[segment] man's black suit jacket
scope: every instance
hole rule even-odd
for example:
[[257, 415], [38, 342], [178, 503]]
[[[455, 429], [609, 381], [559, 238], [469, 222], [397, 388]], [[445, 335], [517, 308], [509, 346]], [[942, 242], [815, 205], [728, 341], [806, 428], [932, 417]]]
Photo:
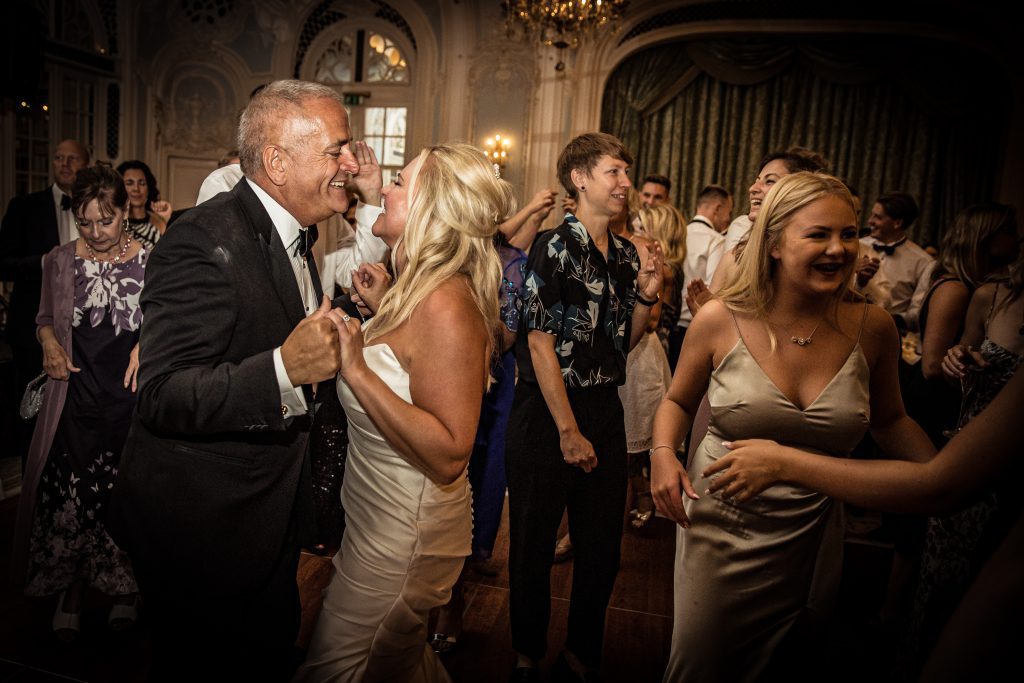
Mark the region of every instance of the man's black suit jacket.
[[138, 401], [114, 488], [109, 525], [116, 541], [152, 578], [154, 568], [166, 580], [229, 595], [258, 589], [280, 560], [295, 553], [311, 531], [312, 515], [307, 448], [311, 414], [284, 420], [272, 354], [304, 316], [303, 302], [285, 249], [264, 207], [246, 181], [235, 188], [189, 211], [164, 235], [148, 261], [141, 301], [144, 316], [140, 344], [140, 383]]
[[0, 280], [14, 282], [8, 315], [8, 341], [16, 346], [34, 348], [38, 343], [35, 336], [35, 320], [39, 307], [41, 291], [42, 257], [59, 243], [59, 233], [51, 185], [44, 190], [15, 198], [10, 203], [0, 225]]

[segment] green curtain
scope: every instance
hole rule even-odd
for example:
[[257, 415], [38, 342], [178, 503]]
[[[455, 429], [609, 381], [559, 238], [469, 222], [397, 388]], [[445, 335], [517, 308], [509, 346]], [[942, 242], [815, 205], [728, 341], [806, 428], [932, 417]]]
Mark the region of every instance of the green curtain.
[[993, 200], [1009, 108], [1000, 73], [980, 56], [939, 43], [890, 39], [857, 40], [833, 36], [810, 39], [766, 39], [701, 41], [657, 46], [626, 59], [610, 76], [603, 101], [601, 129], [618, 136], [634, 154], [637, 179], [648, 173], [664, 173], [672, 179], [674, 201], [686, 214], [693, 213], [697, 192], [711, 181], [724, 185], [736, 196], [736, 214], [747, 209], [747, 189], [758, 171], [757, 164], [768, 151], [798, 145], [821, 152], [830, 162], [833, 173], [860, 189], [867, 214], [875, 197], [887, 190], [907, 191], [918, 199], [922, 212], [910, 234], [922, 244], [935, 243], [956, 212], [970, 203]]

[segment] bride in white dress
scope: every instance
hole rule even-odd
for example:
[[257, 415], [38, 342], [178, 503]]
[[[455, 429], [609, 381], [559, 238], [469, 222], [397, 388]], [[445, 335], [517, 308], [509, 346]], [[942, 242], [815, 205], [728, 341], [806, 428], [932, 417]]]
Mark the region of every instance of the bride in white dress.
[[426, 623], [430, 609], [445, 604], [471, 547], [471, 499], [466, 475], [499, 323], [497, 301], [501, 270], [493, 239], [498, 223], [515, 210], [509, 184], [497, 178], [482, 151], [468, 145], [443, 145], [425, 149], [383, 192], [385, 210], [372, 229], [397, 254], [398, 278], [381, 302], [378, 314], [364, 328], [337, 309], [331, 313], [340, 334], [342, 369], [337, 389], [349, 420], [349, 449], [342, 499], [346, 513], [346, 529], [306, 659], [295, 678], [301, 681], [450, 681], [445, 669], [427, 644]]

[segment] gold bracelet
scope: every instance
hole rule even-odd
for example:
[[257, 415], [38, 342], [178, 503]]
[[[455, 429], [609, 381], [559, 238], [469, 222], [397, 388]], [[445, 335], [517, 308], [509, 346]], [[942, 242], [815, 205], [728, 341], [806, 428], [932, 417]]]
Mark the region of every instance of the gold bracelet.
[[670, 449], [674, 454], [676, 450], [674, 447], [666, 445], [660, 445], [654, 447], [649, 450], [649, 455], [653, 455], [656, 450], [663, 449]]

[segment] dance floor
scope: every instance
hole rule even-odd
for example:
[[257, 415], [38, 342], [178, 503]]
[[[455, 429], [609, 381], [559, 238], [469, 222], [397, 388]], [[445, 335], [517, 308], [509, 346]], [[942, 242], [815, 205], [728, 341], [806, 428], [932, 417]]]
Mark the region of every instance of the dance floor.
[[[8, 573], [17, 497], [0, 502], [0, 683], [55, 681], [125, 682], [146, 680], [149, 657], [149, 634], [143, 614], [135, 630], [115, 635], [105, 627], [106, 604], [101, 595], [88, 596], [80, 639], [69, 645], [58, 643], [49, 630], [55, 599], [26, 598], [11, 586]], [[667, 659], [671, 635], [674, 526], [667, 520], [656, 518], [640, 534], [627, 527], [623, 535], [622, 565], [607, 617], [603, 669], [604, 681], [642, 683], [660, 681]], [[890, 553], [886, 545], [855, 539], [847, 544], [841, 617], [827, 654], [829, 673], [821, 672], [829, 680], [863, 680], [865, 675], [874, 676], [891, 643], [866, 625], [866, 619], [877, 609], [885, 582]], [[464, 631], [454, 650], [443, 659], [455, 683], [506, 681], [512, 662], [508, 621], [507, 518], [500, 533], [495, 553], [501, 571], [494, 578], [471, 574], [467, 583]], [[303, 606], [303, 621], [299, 644], [306, 641], [316, 617], [321, 591], [330, 576], [330, 559], [303, 554], [298, 575]], [[572, 561], [555, 566], [552, 576], [552, 621], [549, 633], [549, 654], [541, 666], [549, 668], [564, 642], [572, 569]]]

